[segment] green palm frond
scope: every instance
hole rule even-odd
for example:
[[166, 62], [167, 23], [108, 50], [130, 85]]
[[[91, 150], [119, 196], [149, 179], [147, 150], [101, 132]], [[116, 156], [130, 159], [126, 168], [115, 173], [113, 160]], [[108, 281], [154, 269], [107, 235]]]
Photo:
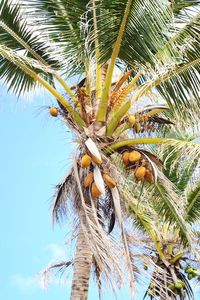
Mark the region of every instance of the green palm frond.
[[[9, 1], [3, 0], [1, 4], [0, 13], [0, 44], [7, 47], [11, 50], [15, 51], [21, 55], [21, 57], [23, 53], [23, 59], [28, 61], [33, 58], [32, 52], [35, 52], [40, 59], [40, 61], [44, 62], [48, 65], [53, 65], [55, 69], [58, 65], [58, 61], [57, 61], [49, 55], [50, 51], [48, 46], [46, 43], [42, 42], [38, 34], [33, 33], [33, 30], [22, 17], [20, 5], [16, 4], [13, 4]], [[29, 91], [37, 86], [34, 80], [31, 78], [21, 70], [10, 60], [0, 55], [0, 63], [1, 77], [8, 87], [10, 89], [15, 92], [18, 96], [23, 93]], [[50, 82], [52, 81], [52, 76], [46, 72], [45, 79]]]
[[[138, 63], [145, 65], [147, 62], [154, 65], [155, 61], [153, 57], [153, 54], [163, 47], [167, 39], [164, 32], [168, 31], [171, 20], [171, 15], [167, 3], [161, 2], [156, 0], [154, 3], [150, 1], [139, 1], [132, 1], [131, 6], [128, 12], [128, 16], [126, 22], [126, 26], [123, 32], [120, 49], [118, 57], [129, 65], [135, 67]], [[96, 2], [97, 9], [100, 13], [97, 15], [98, 25], [98, 34], [100, 46], [101, 61], [106, 62], [111, 56], [113, 48], [117, 39], [121, 24], [122, 21], [125, 14], [128, 1], [117, 0], [113, 1], [102, 0]], [[91, 43], [94, 37], [91, 33]]]
[[[160, 85], [156, 87], [160, 93], [165, 100], [175, 108], [180, 115], [182, 115], [182, 108], [189, 110], [190, 114], [199, 114], [199, 106], [200, 108], [199, 96], [200, 88], [199, 90], [200, 82], [199, 76], [200, 70], [200, 59], [199, 55], [200, 49], [199, 39], [200, 25], [200, 13], [198, 13], [181, 29], [168, 41], [163, 49], [158, 52], [156, 56], [162, 63], [176, 65], [169, 78], [160, 83]], [[196, 108], [195, 106], [190, 104], [192, 99], [195, 99]]]
[[[152, 200], [154, 203], [154, 209], [157, 211], [158, 215], [163, 217], [165, 221], [170, 223], [171, 224], [176, 224], [176, 227], [179, 228], [180, 232], [180, 236], [181, 238], [183, 243], [187, 245], [191, 245], [192, 240], [192, 236], [191, 231], [189, 227], [185, 222], [183, 213], [184, 213], [182, 205], [183, 205], [183, 201], [181, 198], [180, 193], [179, 195], [174, 192], [172, 192], [171, 188], [167, 189], [165, 184], [161, 181], [162, 182], [158, 182], [156, 186], [152, 195]], [[169, 191], [171, 191], [170, 195]], [[178, 203], [176, 202], [179, 201]]]
[[[178, 152], [174, 152], [172, 156], [165, 160], [165, 156], [164, 158], [165, 162], [165, 167], [163, 171], [166, 177], [170, 179], [177, 187], [180, 191], [184, 191], [188, 183], [189, 182], [190, 182], [192, 175], [195, 170], [197, 163], [197, 161], [194, 161], [192, 165], [190, 165], [190, 167], [184, 165], [184, 160], [180, 158]], [[167, 152], [166, 150], [166, 156], [168, 156], [170, 152], [170, 148]], [[176, 164], [173, 164], [175, 160], [176, 160]], [[173, 168], [170, 167], [173, 165], [173, 167]]]
[[198, 53], [199, 47], [199, 36], [200, 24], [199, 26], [200, 20], [200, 12], [196, 14], [195, 14], [193, 18], [188, 21], [182, 28], [178, 29], [174, 29], [174, 34], [173, 32], [172, 36], [167, 42], [162, 49], [160, 49], [156, 55], [157, 59], [163, 63], [171, 63], [172, 61], [175, 63], [182, 62], [182, 60], [186, 61], [187, 59], [187, 55], [191, 54], [192, 51], [197, 51]]
[[84, 66], [87, 55], [87, 51], [85, 41], [85, 34], [82, 27], [85, 18], [84, 15], [87, 9], [88, 0], [68, 0], [66, 1], [62, 0], [58, 1], [48, 0], [41, 1], [37, 0], [31, 0], [29, 1], [23, 1], [23, 8], [29, 12], [29, 16], [33, 24], [37, 24], [40, 29], [40, 37], [44, 40], [49, 37], [52, 43], [53, 42], [56, 56], [62, 64], [62, 72], [68, 77], [73, 75], [82, 73], [84, 70]]
[[[199, 163], [200, 157], [200, 144], [197, 139], [191, 141], [186, 138], [181, 138], [183, 139], [170, 139], [164, 143], [159, 148], [160, 157], [164, 156], [163, 157], [167, 162], [170, 158], [173, 161], [170, 166], [170, 172], [176, 171], [177, 176], [180, 176], [182, 169], [183, 165], [185, 169], [186, 170], [194, 169], [197, 164]], [[169, 153], [166, 155], [167, 151]], [[182, 163], [183, 160], [183, 164]]]
[[173, 11], [176, 15], [180, 15], [184, 9], [192, 8], [196, 8], [196, 6], [198, 7], [200, 3], [200, 1], [198, 0], [188, 0], [182, 1], [184, 0], [170, 0]]
[[196, 186], [192, 187], [192, 190], [190, 187], [190, 191], [187, 194], [187, 206], [185, 212], [185, 219], [189, 222], [193, 224], [194, 224], [195, 221], [199, 221], [200, 217], [200, 181], [198, 181]]
[[[158, 148], [157, 150], [159, 154], [161, 154], [161, 156], [160, 156], [164, 163], [164, 167], [163, 172], [166, 177], [172, 182], [175, 184], [178, 189], [179, 190], [183, 192], [186, 188], [188, 183], [191, 182], [193, 174], [197, 167], [199, 163], [198, 148], [198, 144], [196, 144], [197, 148], [197, 151], [195, 157], [192, 157], [192, 153], [191, 155], [192, 163], [185, 159], [185, 155], [184, 155], [183, 151], [180, 151], [172, 146], [169, 145], [169, 146], [162, 150], [162, 153], [160, 153], [160, 149]], [[166, 135], [167, 137], [175, 139], [181, 143], [182, 140], [184, 144], [186, 141], [188, 145], [188, 148], [189, 146], [192, 150], [194, 146], [194, 137], [192, 136], [183, 136], [177, 133], [173, 132], [174, 133], [168, 132]], [[184, 146], [183, 146], [182, 150], [186, 150]], [[190, 150], [187, 151], [190, 152]]]

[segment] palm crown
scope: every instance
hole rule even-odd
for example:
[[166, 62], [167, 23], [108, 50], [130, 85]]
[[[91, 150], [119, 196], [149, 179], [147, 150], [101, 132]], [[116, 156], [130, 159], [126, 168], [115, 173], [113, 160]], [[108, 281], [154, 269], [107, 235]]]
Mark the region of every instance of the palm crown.
[[[192, 245], [191, 229], [184, 216], [185, 202], [180, 200], [179, 191], [162, 173], [163, 159], [167, 151], [167, 162], [172, 161], [172, 169], [176, 166], [179, 174], [183, 155], [188, 155], [187, 174], [196, 165], [199, 155], [199, 145], [182, 136], [171, 138], [171, 128], [184, 134], [197, 125], [200, 108], [199, 95], [200, 78], [199, 73], [199, 20], [198, 1], [173, 1], [93, 0], [89, 1], [63, 0], [56, 1], [48, 0], [21, 1], [19, 5], [11, 1], [3, 0], [0, 10], [0, 74], [6, 85], [18, 95], [28, 92], [41, 85], [53, 95], [60, 107], [50, 107], [50, 115], [59, 117], [74, 133], [78, 145], [72, 169], [58, 186], [53, 209], [53, 215], [56, 220], [67, 213], [67, 199], [71, 198], [76, 214], [79, 218], [79, 235], [77, 253], [82, 245], [88, 256], [88, 275], [92, 263], [96, 266], [97, 274], [103, 274], [112, 282], [112, 270], [117, 275], [118, 281], [122, 280], [122, 273], [120, 255], [125, 254], [125, 264], [129, 271], [129, 280], [133, 288], [134, 282], [133, 256], [127, 225], [130, 215], [138, 227], [148, 233], [162, 259], [162, 255], [155, 230], [158, 224], [154, 219], [166, 223], [170, 230], [176, 226], [180, 243], [188, 247]], [[116, 218], [120, 229], [122, 245], [117, 238], [107, 236], [113, 231]], [[66, 83], [67, 78], [75, 78], [76, 84], [70, 87]], [[78, 287], [80, 279], [75, 278], [73, 286]], [[78, 257], [74, 264], [76, 273], [79, 261]], [[116, 76], [116, 67], [121, 77]]]

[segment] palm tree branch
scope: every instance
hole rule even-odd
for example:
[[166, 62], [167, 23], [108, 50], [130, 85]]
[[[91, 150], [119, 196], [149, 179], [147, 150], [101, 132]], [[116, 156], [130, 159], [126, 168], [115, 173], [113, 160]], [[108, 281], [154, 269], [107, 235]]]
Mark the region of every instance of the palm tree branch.
[[[36, 62], [32, 59], [26, 59], [15, 52], [11, 50], [6, 47], [0, 47], [0, 55], [13, 63], [23, 70], [24, 72], [30, 76], [36, 81], [37, 81], [51, 93], [67, 110], [72, 116], [77, 124], [81, 126], [85, 126], [85, 123], [77, 112], [73, 109], [71, 105], [61, 94], [46, 81], [40, 76], [31, 68], [30, 64], [34, 64]], [[43, 66], [42, 67], [42, 71], [46, 71]], [[41, 65], [36, 64], [37, 67]]]
[[200, 13], [197, 13], [194, 17], [187, 22], [181, 29], [177, 30], [175, 34], [169, 39], [162, 49], [159, 50], [155, 55], [161, 62], [164, 55], [164, 61], [167, 57], [167, 61], [170, 59], [174, 59], [176, 56], [176, 60], [180, 59], [182, 54], [182, 51], [180, 51], [180, 47], [183, 47], [183, 44], [187, 43], [187, 47], [190, 43], [194, 44], [194, 42], [198, 42], [199, 36], [199, 30], [198, 32], [200, 17]]
[[200, 61], [200, 57], [197, 58], [187, 63], [180, 67], [181, 66], [176, 66], [178, 67], [174, 68], [163, 74], [160, 74], [159, 77], [152, 81], [146, 84], [141, 88], [139, 90], [136, 95], [135, 100], [136, 101], [154, 87], [158, 86], [159, 85], [177, 75], [186, 71], [190, 68], [194, 66], [199, 65]]
[[95, 40], [95, 49], [96, 67], [96, 93], [97, 103], [100, 101], [102, 92], [102, 85], [101, 70], [101, 66], [99, 63], [100, 52], [99, 45], [99, 41], [97, 33], [97, 23], [96, 10], [96, 6], [95, 4], [96, 0], [92, 0], [93, 11], [93, 15], [94, 33], [96, 37]]
[[185, 215], [185, 219], [190, 222], [194, 223], [194, 221], [198, 221], [200, 216], [200, 181], [198, 181], [196, 186], [190, 190], [187, 194], [187, 198], [188, 204], [186, 208]]
[[112, 79], [116, 58], [117, 58], [119, 53], [122, 40], [130, 10], [132, 4], [132, 0], [127, 0], [126, 6], [124, 12], [124, 13], [120, 27], [113, 51], [111, 56], [111, 60], [108, 68], [105, 81], [105, 85], [102, 94], [102, 98], [100, 102], [97, 114], [97, 121], [104, 122], [106, 119], [107, 106], [109, 98], [109, 93], [111, 85]]
[[121, 119], [122, 119], [129, 109], [130, 109], [131, 105], [131, 101], [126, 101], [114, 114], [112, 117], [111, 121], [108, 124], [106, 128], [106, 135], [111, 136], [116, 128]]
[[78, 100], [73, 93], [69, 87], [65, 82], [58, 74], [55, 69], [54, 69], [50, 66], [48, 62], [47, 62], [34, 50], [19, 36], [10, 28], [4, 23], [5, 22], [0, 21], [0, 27], [1, 27], [8, 33], [21, 45], [37, 60], [38, 60], [38, 62], [49, 70], [50, 70], [51, 73], [58, 81], [64, 88], [76, 105], [78, 102]]

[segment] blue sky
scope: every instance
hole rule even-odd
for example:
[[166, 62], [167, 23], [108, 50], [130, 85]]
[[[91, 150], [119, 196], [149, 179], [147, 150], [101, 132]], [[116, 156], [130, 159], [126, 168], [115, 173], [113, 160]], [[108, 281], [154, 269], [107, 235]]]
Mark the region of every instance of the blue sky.
[[[48, 290], [43, 290], [39, 287], [38, 276], [40, 270], [46, 267], [52, 261], [67, 259], [69, 254], [64, 243], [68, 230], [67, 225], [57, 226], [52, 230], [50, 204], [55, 186], [66, 172], [70, 164], [70, 153], [73, 147], [70, 143], [70, 135], [58, 120], [50, 117], [46, 107], [53, 102], [50, 96], [42, 93], [37, 95], [34, 100], [16, 99], [11, 93], [7, 94], [6, 89], [0, 85], [0, 119], [1, 153], [0, 157], [1, 175], [1, 216], [0, 221], [1, 235], [0, 262], [1, 266], [0, 279], [0, 298], [8, 300], [42, 300], [69, 299], [70, 295], [71, 273], [67, 276], [66, 285], [60, 284], [58, 278], [54, 279]], [[97, 290], [93, 282], [90, 289], [89, 300], [98, 299]], [[123, 289], [118, 298], [130, 299], [127, 290]], [[107, 290], [103, 296], [103, 300], [115, 299]]]

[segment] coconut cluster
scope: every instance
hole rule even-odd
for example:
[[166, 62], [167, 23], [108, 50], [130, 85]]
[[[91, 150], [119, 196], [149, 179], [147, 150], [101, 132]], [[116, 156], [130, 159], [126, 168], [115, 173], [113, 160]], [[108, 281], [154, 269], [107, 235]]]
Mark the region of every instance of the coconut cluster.
[[122, 154], [122, 159], [126, 167], [127, 171], [133, 171], [136, 181], [146, 180], [149, 183], [153, 183], [154, 179], [153, 173], [152, 169], [150, 165], [143, 155], [138, 151], [134, 150], [130, 151], [124, 151]]
[[[98, 158], [93, 155], [84, 154], [81, 159], [81, 168], [86, 169], [88, 170], [87, 174], [84, 180], [84, 187], [89, 190], [93, 199], [96, 199], [100, 197], [102, 193], [98, 187], [98, 185], [95, 181], [94, 177], [94, 173], [92, 170], [93, 168], [91, 167], [95, 165], [100, 165], [103, 163]], [[111, 189], [115, 187], [116, 187], [116, 181], [107, 173], [103, 171], [101, 171], [101, 177], [108, 188]]]
[[134, 116], [136, 115], [131, 114], [133, 115], [129, 115], [127, 118], [127, 123], [133, 128], [136, 133], [139, 133], [141, 131], [142, 127], [141, 123], [139, 119]]
[[168, 287], [173, 293], [178, 295], [179, 294], [180, 294], [181, 289], [184, 289], [185, 287], [185, 282], [184, 282], [180, 280], [177, 281], [177, 282], [169, 284]]
[[185, 270], [186, 274], [187, 272], [187, 276], [188, 280], [190, 280], [198, 276], [199, 276], [199, 274], [197, 268], [195, 268], [188, 266]]

